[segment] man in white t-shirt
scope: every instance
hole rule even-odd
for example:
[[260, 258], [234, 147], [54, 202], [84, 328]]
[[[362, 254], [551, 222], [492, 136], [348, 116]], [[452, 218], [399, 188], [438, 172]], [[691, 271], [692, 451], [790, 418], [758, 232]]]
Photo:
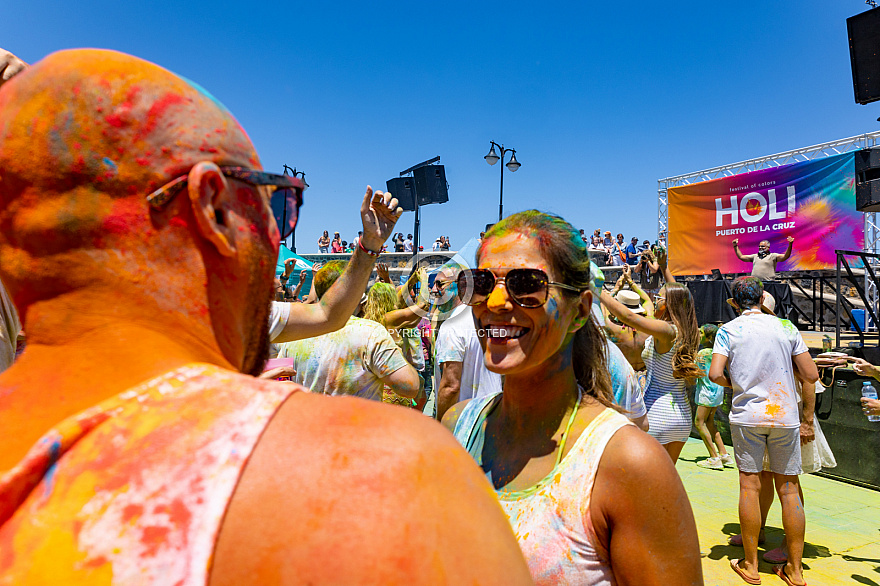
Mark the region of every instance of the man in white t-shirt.
[[434, 392], [430, 394], [423, 412], [439, 420], [449, 407], [466, 399], [488, 395], [501, 390], [500, 375], [490, 372], [484, 365], [482, 351], [470, 308], [462, 304], [458, 296], [456, 279], [462, 267], [452, 260], [439, 269], [435, 277], [430, 293], [433, 304], [430, 320], [434, 335], [432, 350]]
[[413, 236], [410, 234], [408, 234], [406, 239], [404, 242], [404, 251], [407, 252], [412, 252], [413, 250]]
[[[803, 423], [799, 415], [795, 376], [810, 384], [818, 380], [817, 369], [800, 334], [791, 322], [762, 311], [763, 284], [757, 277], [742, 277], [735, 280], [732, 289], [733, 302], [743, 315], [720, 327], [715, 340], [709, 375], [711, 382], [734, 389], [729, 421], [740, 483], [739, 512], [745, 559], [731, 561], [731, 568], [747, 581], [759, 580], [757, 552], [761, 521], [759, 494], [763, 482], [774, 482], [781, 503], [783, 523], [788, 545], [788, 562], [780, 568], [792, 583], [803, 583], [802, 564], [805, 518], [799, 495], [799, 478], [801, 463], [800, 444], [813, 439], [814, 390], [809, 384], [803, 386]], [[762, 473], [765, 450], [768, 456], [771, 473]]]

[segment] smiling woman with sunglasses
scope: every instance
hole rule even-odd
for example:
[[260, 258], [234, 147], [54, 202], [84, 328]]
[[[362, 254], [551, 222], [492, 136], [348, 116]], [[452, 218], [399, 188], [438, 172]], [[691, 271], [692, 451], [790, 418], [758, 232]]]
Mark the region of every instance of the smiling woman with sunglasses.
[[[694, 517], [678, 475], [660, 446], [613, 408], [603, 335], [591, 317], [590, 258], [576, 229], [559, 217], [532, 210], [508, 217], [487, 232], [477, 253], [478, 268], [461, 274], [458, 279], [459, 297], [471, 306], [488, 370], [504, 375], [503, 393], [460, 403], [448, 411], [443, 422], [482, 467], [512, 525], [535, 580], [540, 584], [702, 584], [700, 560]], [[643, 498], [647, 489], [653, 498]]]

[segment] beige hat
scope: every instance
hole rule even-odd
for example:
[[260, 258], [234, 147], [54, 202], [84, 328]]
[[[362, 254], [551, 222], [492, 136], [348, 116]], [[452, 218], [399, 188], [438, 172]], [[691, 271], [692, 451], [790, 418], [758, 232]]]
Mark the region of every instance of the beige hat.
[[[776, 307], [775, 298], [771, 294], [766, 291], [763, 291], [760, 308], [762, 312], [771, 315], [775, 315], [775, 305]], [[731, 297], [726, 300], [725, 302], [736, 310], [740, 310], [739, 309]]]
[[637, 293], [627, 290], [620, 290], [614, 298], [621, 303], [634, 313], [639, 314], [645, 314], [646, 312], [645, 308], [641, 305], [641, 299]]
[[775, 309], [776, 305], [775, 298], [769, 293], [765, 290], [763, 293], [761, 303], [761, 310], [765, 313], [772, 315], [775, 315]]

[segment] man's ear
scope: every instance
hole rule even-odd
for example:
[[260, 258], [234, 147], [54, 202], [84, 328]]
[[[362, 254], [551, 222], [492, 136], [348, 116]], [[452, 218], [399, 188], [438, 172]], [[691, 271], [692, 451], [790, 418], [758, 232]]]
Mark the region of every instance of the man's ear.
[[226, 179], [216, 164], [209, 162], [200, 162], [193, 167], [188, 176], [188, 193], [192, 209], [197, 225], [200, 234], [214, 245], [222, 256], [233, 256], [236, 251], [226, 219], [226, 210], [230, 195], [230, 190]]

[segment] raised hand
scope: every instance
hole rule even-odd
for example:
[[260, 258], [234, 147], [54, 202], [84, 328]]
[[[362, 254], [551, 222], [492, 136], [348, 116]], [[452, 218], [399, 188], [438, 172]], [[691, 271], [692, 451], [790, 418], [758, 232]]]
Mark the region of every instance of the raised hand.
[[377, 263], [376, 267], [378, 279], [379, 281], [391, 284], [391, 280], [387, 263]]
[[793, 243], [794, 242], [794, 238], [793, 236], [789, 236], [788, 235], [787, 240], [789, 243]]
[[26, 69], [28, 65], [20, 59], [8, 51], [0, 48], [0, 86], [17, 74]]
[[732, 246], [738, 246], [738, 243], [739, 239], [737, 238], [732, 241]]
[[363, 224], [363, 235], [360, 242], [367, 250], [378, 251], [390, 235], [396, 223], [403, 211], [398, 205], [397, 199], [390, 194], [379, 191], [373, 192], [372, 187], [368, 186], [365, 195], [361, 208], [361, 216]]

